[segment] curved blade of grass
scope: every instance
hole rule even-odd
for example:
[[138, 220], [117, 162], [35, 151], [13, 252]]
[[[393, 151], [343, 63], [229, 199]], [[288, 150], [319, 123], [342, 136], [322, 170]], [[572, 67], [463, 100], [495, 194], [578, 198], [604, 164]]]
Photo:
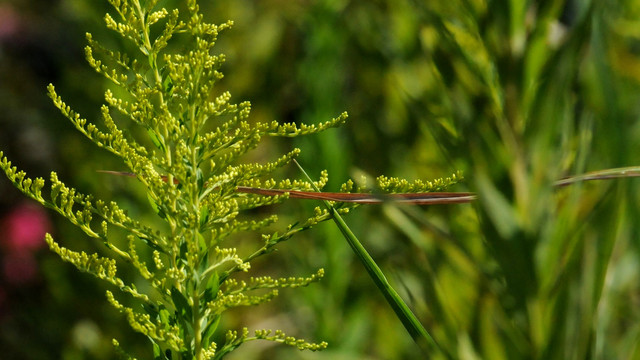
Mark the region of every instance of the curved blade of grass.
[[599, 180], [603, 180], [619, 178], [634, 177], [640, 177], [640, 167], [636, 166], [630, 167], [625, 167], [600, 170], [590, 172], [578, 175], [570, 176], [559, 180], [554, 183], [555, 186], [563, 186], [570, 185], [574, 183], [582, 181]]
[[[324, 204], [330, 212], [334, 221], [344, 236], [350, 246], [374, 282], [396, 314], [417, 345], [427, 354], [431, 353], [435, 349], [443, 351], [416, 317], [404, 301], [390, 284], [381, 270], [341, 217], [338, 212], [327, 200], [323, 200]], [[293, 160], [317, 192], [320, 192], [309, 176], [297, 161]]]

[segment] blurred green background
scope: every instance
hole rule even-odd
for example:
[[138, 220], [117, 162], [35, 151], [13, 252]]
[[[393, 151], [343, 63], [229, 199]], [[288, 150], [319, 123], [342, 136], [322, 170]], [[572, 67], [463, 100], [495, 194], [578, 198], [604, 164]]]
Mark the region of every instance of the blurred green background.
[[[251, 100], [253, 120], [316, 123], [349, 111], [348, 125], [314, 137], [265, 143], [253, 156], [270, 160], [294, 147], [302, 148], [301, 164], [312, 174], [329, 169], [331, 191], [348, 178], [387, 176], [433, 179], [462, 170], [467, 181], [452, 190], [478, 192], [476, 204], [425, 207], [373, 206], [359, 208], [346, 220], [443, 350], [430, 355], [436, 359], [640, 359], [640, 243], [638, 235], [638, 180], [631, 179], [591, 182], [555, 190], [552, 181], [568, 175], [593, 170], [640, 164], [640, 30], [640, 1], [375, 0], [219, 0], [200, 3], [208, 22], [235, 21], [234, 27], [220, 36], [218, 51], [228, 55], [220, 87], [231, 92], [236, 102]], [[116, 160], [84, 138], [52, 107], [44, 86], [53, 82], [67, 103], [89, 120], [97, 119], [106, 83], [83, 62], [84, 32], [115, 48], [122, 45], [100, 22], [109, 5], [85, 0], [6, 0], [0, 4], [0, 150], [33, 178], [56, 171], [65, 183], [104, 199], [115, 199], [134, 216], [154, 221], [146, 200], [136, 190], [135, 181], [96, 173], [96, 169], [122, 169]], [[148, 346], [104, 300], [105, 287], [61, 261], [37, 242], [22, 243], [24, 223], [50, 231], [67, 248], [95, 251], [101, 249], [60, 218], [29, 206], [4, 178], [0, 180], [0, 345], [2, 359], [114, 359], [111, 337], [143, 358], [150, 355]], [[290, 335], [331, 344], [328, 350], [314, 354], [260, 341], [241, 346], [229, 359], [424, 359], [333, 225], [326, 223], [280, 246], [278, 251], [252, 264], [258, 273], [276, 276], [304, 275], [325, 267], [326, 278], [308, 288], [282, 291], [273, 304], [228, 313], [225, 327], [280, 328]], [[274, 210], [291, 223], [319, 204], [292, 201]], [[299, 177], [295, 169], [287, 169], [289, 176]], [[176, 1], [160, 1], [168, 7]]]

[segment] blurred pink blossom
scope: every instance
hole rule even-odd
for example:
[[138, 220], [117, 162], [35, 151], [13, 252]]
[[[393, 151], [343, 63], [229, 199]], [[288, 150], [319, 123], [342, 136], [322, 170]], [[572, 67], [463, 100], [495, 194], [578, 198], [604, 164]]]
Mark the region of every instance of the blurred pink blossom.
[[45, 245], [44, 238], [46, 232], [51, 231], [51, 224], [43, 208], [31, 203], [26, 202], [17, 206], [8, 214], [2, 220], [1, 224], [2, 232], [0, 236], [1, 245], [7, 253], [24, 251], [31, 252], [37, 250]]
[[37, 265], [34, 252], [45, 245], [44, 239], [45, 233], [51, 231], [51, 224], [43, 208], [39, 207], [34, 204], [25, 202], [17, 206], [0, 221], [0, 246], [3, 250], [2, 265], [2, 269], [6, 282], [14, 284], [23, 284], [28, 283], [35, 279], [37, 275]]
[[0, 40], [8, 39], [15, 36], [20, 30], [21, 25], [18, 15], [14, 9], [8, 4], [2, 4], [0, 7]]

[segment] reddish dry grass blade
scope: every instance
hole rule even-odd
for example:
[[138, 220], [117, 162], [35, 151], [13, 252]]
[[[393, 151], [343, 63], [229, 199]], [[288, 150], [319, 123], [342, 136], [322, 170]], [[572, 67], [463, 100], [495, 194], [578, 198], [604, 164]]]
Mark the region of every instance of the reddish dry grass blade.
[[[377, 204], [390, 201], [420, 205], [446, 204], [467, 203], [475, 200], [477, 196], [473, 193], [463, 192], [441, 192], [419, 193], [379, 194], [356, 193], [314, 192], [283, 189], [267, 189], [239, 186], [237, 192], [269, 196], [273, 196], [282, 195], [288, 193], [290, 198], [344, 202], [366, 204]], [[601, 180], [631, 177], [640, 177], [640, 167], [628, 167], [624, 168], [619, 168], [600, 170], [564, 178], [555, 182], [555, 187], [561, 187], [584, 181]], [[124, 172], [104, 170], [98, 170], [99, 172], [130, 177], [135, 177], [135, 174]], [[166, 181], [167, 177], [163, 175], [163, 179]]]
[[[354, 203], [365, 204], [378, 204], [389, 201], [419, 205], [452, 204], [459, 203], [467, 203], [477, 199], [473, 193], [459, 192], [441, 192], [419, 193], [379, 194], [355, 193], [316, 192], [282, 189], [268, 189], [238, 186], [237, 191], [243, 193], [247, 193], [259, 195], [270, 196], [284, 195], [288, 193], [290, 198]], [[98, 172], [130, 177], [136, 177], [134, 173], [105, 170], [98, 170]], [[166, 176], [163, 176], [163, 180], [167, 180]]]
[[132, 177], [136, 177], [135, 174], [128, 172], [119, 171], [105, 170], [96, 170], [96, 172], [110, 174], [114, 175]]
[[281, 189], [266, 189], [238, 186], [237, 192], [256, 194], [270, 196], [282, 195], [288, 193], [290, 198], [320, 200], [367, 204], [377, 204], [389, 201], [422, 205], [441, 204], [466, 203], [475, 200], [475, 195], [471, 193], [443, 192], [419, 193], [378, 194], [356, 193], [315, 192]]

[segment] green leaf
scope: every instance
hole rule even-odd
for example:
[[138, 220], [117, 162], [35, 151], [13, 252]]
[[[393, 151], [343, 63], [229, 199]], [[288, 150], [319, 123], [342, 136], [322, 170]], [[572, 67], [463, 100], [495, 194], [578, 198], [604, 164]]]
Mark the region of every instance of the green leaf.
[[188, 323], [188, 320], [192, 319], [192, 313], [191, 308], [187, 300], [181, 292], [180, 292], [175, 286], [171, 288], [171, 297], [176, 308], [177, 312], [182, 318], [184, 320]]
[[[203, 252], [207, 250], [208, 246], [206, 241], [203, 235], [199, 232], [197, 232], [198, 244], [201, 252]], [[203, 265], [205, 270], [206, 270], [207, 264], [205, 261]], [[205, 260], [204, 257], [203, 260]]]
[[138, 237], [141, 241], [151, 248], [151, 249], [159, 251], [161, 253], [165, 253], [166, 255], [166, 251], [161, 247], [154, 243], [149, 239], [145, 237]]
[[154, 339], [150, 337], [147, 337], [150, 341], [152, 343], [154, 360], [171, 360], [171, 354], [170, 350], [166, 350], [169, 352], [169, 356], [162, 352], [160, 345], [156, 343]]
[[208, 265], [209, 260], [209, 256], [208, 252], [205, 252], [205, 253], [202, 257], [199, 264], [198, 271], [201, 276], [206, 272]]
[[208, 302], [212, 301], [215, 297], [218, 291], [220, 286], [219, 273], [212, 270], [212, 274], [207, 281], [205, 290], [203, 296], [204, 302]]
[[142, 304], [143, 310], [152, 318], [156, 319], [160, 318], [158, 316], [158, 309], [153, 304], [143, 303]]
[[163, 306], [162, 306], [159, 312], [159, 317], [163, 324], [171, 324], [175, 321], [172, 321], [171, 316], [171, 315], [167, 309]]
[[168, 68], [164, 67], [162, 71], [163, 83], [163, 89], [166, 93], [171, 94], [173, 89], [173, 82], [169, 75], [165, 73], [167, 72], [166, 69]]
[[203, 189], [204, 187], [204, 183], [205, 181], [202, 170], [199, 168], [197, 168], [196, 173], [197, 180], [197, 184], [199, 189]]
[[164, 140], [162, 136], [157, 134], [153, 129], [149, 128], [147, 128], [147, 133], [149, 137], [155, 146], [162, 151], [166, 151], [161, 140]]
[[159, 217], [163, 219], [167, 219], [166, 215], [158, 205], [154, 199], [152, 197], [150, 192], [147, 192], [147, 197], [150, 204], [153, 210]]
[[217, 329], [220, 322], [221, 317], [222, 316], [218, 315], [208, 324], [203, 332], [202, 339], [204, 347], [208, 347], [211, 342], [211, 338]]
[[200, 213], [199, 224], [201, 228], [205, 225], [206, 225], [209, 219], [209, 213], [210, 215], [209, 207], [207, 206], [202, 206], [200, 209]]

